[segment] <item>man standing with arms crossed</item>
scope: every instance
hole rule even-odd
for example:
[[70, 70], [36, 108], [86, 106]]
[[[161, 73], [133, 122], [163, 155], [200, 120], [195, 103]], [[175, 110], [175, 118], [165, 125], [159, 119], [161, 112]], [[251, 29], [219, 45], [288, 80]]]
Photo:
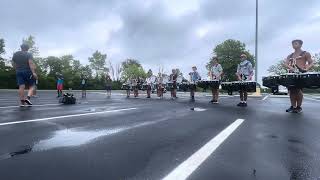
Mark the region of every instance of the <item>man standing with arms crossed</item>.
[[[30, 47], [26, 44], [22, 44], [21, 47], [21, 51], [15, 52], [12, 59], [13, 63], [13, 66], [16, 71], [17, 85], [18, 83], [19, 89], [20, 103], [20, 107], [24, 107], [25, 105], [26, 104], [30, 106], [33, 104], [31, 103], [30, 98], [33, 94], [34, 90], [35, 80], [38, 79], [37, 75], [35, 71], [36, 68], [34, 62], [33, 64], [33, 59], [32, 54], [28, 52], [29, 48]], [[27, 98], [26, 99], [24, 93], [25, 87], [27, 84], [29, 87]]]
[[[292, 46], [294, 50], [294, 53], [290, 54], [286, 59], [286, 63], [285, 64], [289, 70], [289, 72], [296, 73], [303, 73], [309, 71], [314, 65], [314, 63], [309, 52], [301, 50], [304, 41], [300, 40], [293, 40], [292, 42]], [[301, 105], [302, 107], [303, 96], [302, 87], [292, 87], [288, 89], [289, 91], [290, 98], [291, 104], [290, 108], [285, 111], [287, 112], [299, 113], [303, 111], [302, 110]]]

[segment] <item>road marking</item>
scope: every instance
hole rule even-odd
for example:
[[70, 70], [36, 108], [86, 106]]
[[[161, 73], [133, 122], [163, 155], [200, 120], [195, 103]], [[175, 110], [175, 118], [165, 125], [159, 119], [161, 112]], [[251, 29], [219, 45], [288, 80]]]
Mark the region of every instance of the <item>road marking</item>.
[[271, 95], [269, 94], [265, 96], [262, 100], [263, 101], [264, 101]]
[[26, 123], [33, 122], [46, 121], [56, 119], [60, 119], [74, 117], [86, 116], [98, 114], [102, 114], [109, 113], [125, 111], [134, 110], [138, 108], [128, 108], [126, 109], [109, 110], [108, 111], [94, 112], [90, 113], [76, 114], [70, 115], [60, 116], [45, 118], [29, 120], [20, 121], [8, 122], [4, 123], [0, 123], [0, 127], [1, 126], [16, 124]]
[[196, 152], [166, 176], [163, 180], [183, 180], [187, 179], [189, 175], [193, 173], [214, 151], [236, 130], [244, 121], [244, 119], [237, 119], [236, 121], [231, 124], [225, 129], [212, 139]]
[[320, 103], [320, 100], [308, 97], [303, 97], [306, 99], [315, 101], [319, 101]]
[[[36, 107], [51, 106], [58, 106], [62, 104], [43, 104], [41, 105], [33, 105], [30, 107]], [[15, 108], [21, 108], [18, 106], [3, 106], [5, 107], [0, 107], [0, 109]], [[27, 105], [26, 107], [28, 107]]]

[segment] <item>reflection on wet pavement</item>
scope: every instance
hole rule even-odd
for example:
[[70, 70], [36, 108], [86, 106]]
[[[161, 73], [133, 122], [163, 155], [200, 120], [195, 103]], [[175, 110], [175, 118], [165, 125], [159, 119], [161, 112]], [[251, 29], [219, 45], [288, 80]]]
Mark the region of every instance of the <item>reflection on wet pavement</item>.
[[34, 145], [32, 151], [42, 151], [61, 147], [65, 147], [80, 146], [89, 143], [94, 140], [100, 137], [107, 136], [119, 133], [128, 130], [144, 126], [155, 124], [164, 120], [157, 120], [159, 121], [145, 122], [141, 123], [130, 126], [126, 126], [122, 127], [106, 129], [105, 130], [91, 131], [72, 129], [68, 129], [56, 131], [53, 136], [48, 139], [42, 140], [41, 140]]

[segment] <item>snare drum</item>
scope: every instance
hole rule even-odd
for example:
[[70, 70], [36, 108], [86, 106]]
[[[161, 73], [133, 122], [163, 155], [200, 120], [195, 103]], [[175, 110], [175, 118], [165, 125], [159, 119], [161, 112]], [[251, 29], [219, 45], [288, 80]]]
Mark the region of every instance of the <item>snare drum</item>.
[[130, 90], [131, 88], [132, 87], [128, 84], [123, 84], [121, 88], [123, 90]]
[[218, 80], [202, 80], [197, 82], [197, 86], [198, 86], [205, 89], [211, 88], [214, 89], [219, 89], [220, 83], [220, 81]]
[[142, 88], [140, 89], [144, 91], [147, 90], [151, 90], [151, 85], [145, 83], [141, 86]]
[[264, 77], [262, 78], [263, 84], [263, 86], [273, 89], [273, 88], [277, 88], [279, 85], [280, 76], [270, 76], [266, 77]]
[[166, 83], [166, 88], [169, 92], [170, 91], [174, 89], [176, 89], [176, 83], [175, 83], [171, 81], [170, 81]]
[[288, 73], [280, 75], [279, 82], [280, 85], [290, 88], [291, 87], [303, 88], [304, 87], [304, 83], [301, 75], [300, 74], [292, 73]]
[[303, 82], [303, 87], [307, 88], [314, 89], [320, 88], [320, 73], [318, 72], [308, 72], [310, 73], [306, 73], [300, 74], [301, 79]]
[[229, 92], [238, 91], [255, 92], [256, 92], [256, 82], [254, 81], [235, 81], [233, 82], [225, 82], [221, 83], [222, 89], [227, 91]]

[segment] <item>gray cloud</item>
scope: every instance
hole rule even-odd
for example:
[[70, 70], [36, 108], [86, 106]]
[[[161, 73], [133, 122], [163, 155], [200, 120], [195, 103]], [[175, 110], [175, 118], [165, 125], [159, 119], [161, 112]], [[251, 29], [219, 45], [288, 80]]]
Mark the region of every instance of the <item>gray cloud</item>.
[[[31, 0], [27, 1], [15, 0], [1, 0], [0, 5], [0, 17], [4, 17], [1, 21], [0, 35], [6, 39], [8, 54], [16, 50], [22, 38], [30, 34], [35, 35], [38, 44], [43, 55], [61, 55], [65, 53], [71, 53], [83, 62], [87, 62], [87, 58], [97, 49], [107, 53], [110, 60], [118, 62], [128, 57], [138, 59], [148, 68], [158, 69], [158, 65], [163, 65], [168, 71], [173, 66], [178, 67], [187, 73], [192, 65], [197, 65], [201, 71], [205, 74], [204, 66], [210, 56], [213, 47], [226, 39], [233, 38], [245, 42], [250, 51], [254, 52], [254, 39], [255, 5], [253, 0], [240, 1], [236, 0], [200, 0], [180, 1], [156, 0], [152, 1], [134, 0], [125, 1], [107, 0], [93, 0], [89, 1], [81, 0], [53, 0], [41, 1]], [[309, 49], [316, 49], [316, 43], [312, 42], [309, 34], [304, 34], [298, 30], [310, 32], [310, 28], [315, 28], [320, 16], [316, 16], [320, 3], [315, 0], [311, 0], [307, 3], [297, 0], [287, 0], [279, 2], [260, 0], [260, 35], [259, 64], [260, 76], [266, 73], [267, 67], [290, 52], [290, 40], [295, 37], [306, 38]]]

